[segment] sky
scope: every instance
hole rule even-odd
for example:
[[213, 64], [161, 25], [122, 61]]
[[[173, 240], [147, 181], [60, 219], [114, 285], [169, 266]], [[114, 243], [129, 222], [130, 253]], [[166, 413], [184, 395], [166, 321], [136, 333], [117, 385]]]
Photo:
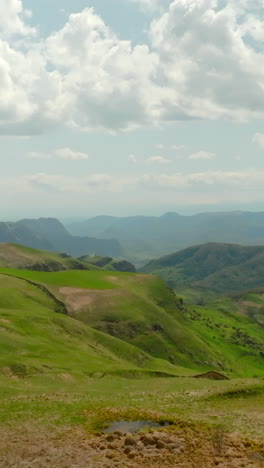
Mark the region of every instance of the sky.
[[0, 198], [0, 220], [10, 220], [28, 217], [52, 216], [66, 219], [85, 218], [103, 214], [119, 216], [142, 214], [159, 215], [168, 211], [191, 213], [202, 211], [244, 209], [264, 211], [264, 0], [113, 0], [0, 0]]

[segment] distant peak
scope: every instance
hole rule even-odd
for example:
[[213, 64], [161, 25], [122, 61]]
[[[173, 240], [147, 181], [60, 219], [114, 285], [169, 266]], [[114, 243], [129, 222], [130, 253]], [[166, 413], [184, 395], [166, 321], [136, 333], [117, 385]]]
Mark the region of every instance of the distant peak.
[[176, 212], [168, 212], [164, 214], [159, 218], [172, 218], [181, 217], [181, 215]]

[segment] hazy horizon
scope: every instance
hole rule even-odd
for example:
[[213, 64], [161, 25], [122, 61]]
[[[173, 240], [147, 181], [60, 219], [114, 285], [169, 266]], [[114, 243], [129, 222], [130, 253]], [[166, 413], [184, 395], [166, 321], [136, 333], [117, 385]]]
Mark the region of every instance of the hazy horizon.
[[122, 218], [139, 216], [150, 217], [161, 217], [169, 213], [176, 213], [182, 216], [193, 216], [205, 213], [226, 213], [245, 212], [260, 213], [264, 212], [264, 207], [262, 204], [258, 205], [252, 205], [248, 206], [244, 205], [231, 205], [233, 206], [227, 205], [215, 205], [187, 206], [169, 207], [162, 210], [156, 209], [143, 210], [137, 209], [130, 211], [132, 212], [114, 210], [110, 212], [102, 211], [76, 214], [72, 213], [58, 213], [46, 212], [42, 213], [38, 212], [22, 212], [19, 214], [7, 217], [8, 216], [0, 215], [0, 222], [15, 222], [24, 219], [55, 218], [59, 220], [64, 224], [68, 224], [77, 221], [83, 221], [87, 219], [103, 216]]

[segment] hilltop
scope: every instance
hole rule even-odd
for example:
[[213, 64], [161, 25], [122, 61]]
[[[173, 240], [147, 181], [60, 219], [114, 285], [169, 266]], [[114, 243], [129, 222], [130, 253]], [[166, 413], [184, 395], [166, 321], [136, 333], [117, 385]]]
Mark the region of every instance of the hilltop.
[[141, 269], [142, 272], [156, 274], [164, 280], [173, 288], [177, 291], [193, 290], [205, 297], [216, 295], [227, 295], [232, 292], [263, 286], [264, 270], [264, 246], [252, 247], [229, 244], [211, 243], [195, 246], [160, 258], [152, 261]]
[[0, 267], [11, 268], [17, 268], [34, 270], [39, 271], [60, 271], [64, 270], [77, 269], [81, 270], [86, 269], [96, 269], [96, 266], [90, 265], [86, 262], [82, 262], [64, 253], [58, 253], [34, 249], [17, 244], [5, 243], [0, 243]]
[[108, 216], [99, 216], [82, 222], [74, 223], [68, 226], [69, 231], [75, 235], [88, 235], [108, 239], [115, 238], [120, 242], [123, 248], [123, 255], [134, 263], [142, 266], [144, 262], [158, 256], [162, 256], [191, 246], [210, 242], [243, 244], [244, 245], [264, 245], [264, 212], [255, 213], [234, 211], [236, 212], [210, 213], [203, 213], [190, 216], [184, 216], [173, 212], [165, 214], [159, 217], [149, 216], [134, 216], [121, 218]]
[[37, 249], [61, 252], [65, 252], [70, 255], [76, 256], [97, 254], [98, 255], [107, 255], [117, 257], [121, 256], [122, 252], [121, 244], [114, 239], [98, 239], [88, 236], [83, 237], [79, 236], [72, 236], [59, 220], [52, 218], [42, 218], [38, 219], [27, 219], [12, 223], [8, 222], [0, 222], [0, 242], [5, 243], [14, 243]]
[[128, 262], [120, 259], [115, 259], [108, 257], [101, 257], [95, 256], [91, 257], [87, 256], [75, 258], [65, 253], [59, 253], [34, 249], [17, 244], [5, 243], [0, 243], [0, 267], [15, 268], [26, 269], [40, 271], [50, 271], [77, 270], [97, 270], [102, 269], [112, 271], [126, 271], [135, 272], [135, 267]]

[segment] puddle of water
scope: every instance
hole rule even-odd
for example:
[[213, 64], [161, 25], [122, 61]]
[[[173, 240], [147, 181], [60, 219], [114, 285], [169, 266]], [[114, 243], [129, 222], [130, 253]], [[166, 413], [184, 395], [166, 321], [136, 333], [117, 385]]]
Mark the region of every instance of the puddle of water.
[[108, 433], [113, 433], [116, 431], [118, 431], [124, 434], [129, 433], [136, 433], [145, 428], [160, 428], [168, 425], [168, 423], [162, 423], [164, 424], [156, 423], [150, 420], [148, 421], [127, 421], [123, 420], [121, 421], [116, 421], [111, 424], [104, 432], [110, 434]]

